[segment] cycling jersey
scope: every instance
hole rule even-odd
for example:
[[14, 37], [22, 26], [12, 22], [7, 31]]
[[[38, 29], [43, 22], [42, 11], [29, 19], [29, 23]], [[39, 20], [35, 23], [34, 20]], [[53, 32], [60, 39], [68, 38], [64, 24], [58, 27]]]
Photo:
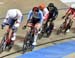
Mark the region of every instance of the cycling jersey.
[[69, 8], [66, 13], [66, 14], [69, 13], [74, 14], [75, 10], [75, 9], [71, 8]]
[[58, 15], [58, 11], [56, 7], [55, 7], [51, 10], [48, 9], [48, 6], [47, 8], [49, 12], [49, 16], [48, 19], [52, 18], [56, 18]]
[[69, 8], [66, 13], [67, 14], [72, 14], [73, 19], [75, 16], [75, 9], [71, 8]]
[[44, 8], [43, 11], [43, 19], [46, 20], [48, 19], [49, 13], [48, 9], [46, 8]]
[[[19, 26], [23, 19], [23, 16], [21, 12], [19, 11], [21, 10], [15, 9], [11, 9], [9, 10], [8, 10], [7, 14], [3, 22], [4, 23], [9, 24], [12, 28], [13, 24], [15, 27], [19, 27]], [[9, 15], [9, 11], [13, 11], [17, 13], [17, 18], [16, 19], [14, 18], [10, 18]], [[16, 23], [15, 24], [15, 22], [16, 22]]]
[[[28, 15], [28, 21], [31, 20], [35, 22], [38, 21], [40, 21], [38, 22], [42, 24], [43, 22], [43, 13], [39, 10], [38, 14], [36, 15], [34, 14], [32, 10], [31, 9]], [[35, 20], [33, 20], [33, 19], [34, 19]], [[32, 23], [33, 23], [33, 22], [32, 22]]]

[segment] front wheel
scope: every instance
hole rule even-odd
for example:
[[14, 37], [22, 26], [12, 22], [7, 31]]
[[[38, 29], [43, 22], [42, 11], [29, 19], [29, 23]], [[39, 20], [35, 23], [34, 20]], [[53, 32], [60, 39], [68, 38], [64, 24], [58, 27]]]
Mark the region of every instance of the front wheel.
[[0, 47], [0, 53], [2, 53], [5, 49], [6, 51], [6, 36], [4, 36], [1, 42]]
[[23, 50], [23, 55], [28, 49], [32, 51], [33, 47], [32, 49], [33, 38], [33, 34], [29, 33], [31, 34], [26, 35], [26, 37], [25, 37], [22, 50]]
[[27, 48], [25, 41], [23, 44], [23, 49], [22, 47], [23, 53], [24, 54], [26, 52]]
[[62, 32], [62, 28], [60, 27], [57, 31], [56, 35], [57, 34], [58, 35]]

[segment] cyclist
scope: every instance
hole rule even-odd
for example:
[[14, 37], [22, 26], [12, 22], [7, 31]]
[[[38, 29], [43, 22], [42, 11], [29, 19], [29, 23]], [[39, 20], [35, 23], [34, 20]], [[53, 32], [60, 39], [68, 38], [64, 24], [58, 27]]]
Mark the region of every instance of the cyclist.
[[[75, 19], [75, 4], [73, 4], [69, 7], [69, 9], [67, 10], [66, 14], [62, 17], [64, 19], [64, 18], [67, 18], [68, 20], [65, 20], [66, 21], [70, 20], [70, 22], [72, 22], [72, 19]], [[68, 27], [66, 32], [69, 32], [70, 30], [69, 30], [71, 27], [72, 24], [67, 26], [69, 26], [69, 28]], [[68, 18], [69, 18], [69, 19]], [[71, 20], [70, 19], [71, 19]]]
[[39, 5], [39, 9], [43, 12], [43, 17], [44, 21], [47, 21], [49, 13], [49, 12], [44, 3], [42, 3]]
[[34, 26], [37, 30], [36, 34], [34, 34], [34, 40], [33, 45], [34, 45], [38, 44], [36, 43], [38, 35], [38, 32], [42, 25], [43, 21], [43, 14], [39, 9], [38, 7], [33, 7], [33, 9], [29, 11], [28, 18], [26, 25], [23, 27], [34, 25]]
[[43, 15], [43, 20], [44, 18], [43, 25], [43, 30], [41, 30], [45, 33], [47, 28], [45, 27], [47, 27], [47, 23], [49, 14], [49, 12], [47, 8], [44, 3], [42, 3], [39, 5], [39, 9], [42, 11]]
[[47, 29], [48, 33], [47, 31], [48, 37], [50, 35], [54, 27], [54, 25], [53, 21], [56, 20], [56, 19], [58, 15], [58, 10], [56, 6], [52, 3], [49, 3], [47, 7], [47, 8], [49, 12], [49, 14], [47, 23], [47, 25], [49, 21], [50, 23], [49, 27], [51, 27]]
[[52, 3], [49, 3], [48, 7], [47, 5], [47, 8], [49, 12], [48, 20], [50, 20], [52, 22], [57, 18], [58, 14], [58, 10], [56, 6]]
[[16, 33], [18, 29], [18, 28], [20, 25], [23, 19], [23, 17], [22, 12], [18, 9], [9, 9], [7, 12], [6, 16], [2, 24], [1, 23], [2, 30], [6, 25], [10, 26], [10, 27], [12, 31], [12, 36], [11, 34], [12, 38], [11, 36], [11, 41], [13, 41], [13, 43], [16, 38]]

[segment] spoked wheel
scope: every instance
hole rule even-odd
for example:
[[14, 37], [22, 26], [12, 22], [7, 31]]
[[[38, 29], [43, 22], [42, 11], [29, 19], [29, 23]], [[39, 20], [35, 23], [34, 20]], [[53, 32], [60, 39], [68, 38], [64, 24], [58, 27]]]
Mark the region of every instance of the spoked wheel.
[[10, 51], [14, 44], [14, 41], [11, 41], [9, 45], [7, 45], [7, 49], [5, 50]]
[[25, 39], [23, 45], [22, 51], [23, 49], [23, 55], [27, 50], [27, 45]]
[[23, 45], [23, 55], [27, 50], [32, 51], [33, 47], [34, 46], [30, 43], [29, 39], [28, 41], [25, 41]]
[[59, 29], [58, 29], [56, 34], [59, 35], [62, 31], [60, 27]]
[[22, 50], [23, 50], [23, 55], [28, 49], [32, 51], [32, 43], [33, 43], [32, 39], [33, 35], [32, 37], [30, 34], [25, 37]]
[[43, 25], [41, 32], [38, 37], [39, 37], [40, 40], [42, 37], [45, 37], [47, 26], [48, 25]]
[[41, 31], [38, 35], [38, 39], [41, 39], [43, 36], [44, 32]]
[[5, 49], [6, 51], [6, 40], [5, 42], [6, 38], [7, 37], [3, 37], [3, 38], [0, 45], [0, 53], [2, 53]]
[[64, 31], [65, 29], [65, 22], [62, 22], [64, 23], [60, 25], [59, 29], [58, 29], [56, 34], [58, 35]]

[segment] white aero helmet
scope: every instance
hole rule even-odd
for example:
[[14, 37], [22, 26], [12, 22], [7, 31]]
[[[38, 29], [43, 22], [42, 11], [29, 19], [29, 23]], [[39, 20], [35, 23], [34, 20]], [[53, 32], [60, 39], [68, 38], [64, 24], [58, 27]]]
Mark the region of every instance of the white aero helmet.
[[75, 4], [73, 4], [72, 3], [71, 8], [74, 8], [75, 10]]
[[8, 10], [8, 16], [11, 18], [16, 18], [17, 16], [17, 11], [14, 9], [10, 9], [12, 10]]

